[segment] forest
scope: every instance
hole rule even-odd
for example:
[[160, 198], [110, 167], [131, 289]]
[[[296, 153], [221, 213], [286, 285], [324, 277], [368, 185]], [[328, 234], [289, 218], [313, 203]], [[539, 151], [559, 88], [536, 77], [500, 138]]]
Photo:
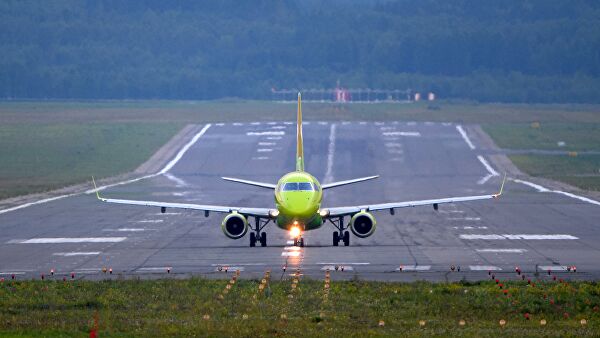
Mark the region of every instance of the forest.
[[338, 80], [346, 87], [434, 91], [439, 98], [472, 100], [482, 102], [565, 103], [598, 103], [600, 86], [600, 2], [592, 0], [488, 0], [468, 1], [400, 0], [396, 1], [336, 0], [331, 1], [301, 0], [224, 0], [220, 1], [146, 0], [127, 1], [117, 0], [2, 0], [0, 4], [0, 99], [169, 99], [198, 100], [232, 98], [253, 99], [271, 99], [271, 88], [333, 88]]

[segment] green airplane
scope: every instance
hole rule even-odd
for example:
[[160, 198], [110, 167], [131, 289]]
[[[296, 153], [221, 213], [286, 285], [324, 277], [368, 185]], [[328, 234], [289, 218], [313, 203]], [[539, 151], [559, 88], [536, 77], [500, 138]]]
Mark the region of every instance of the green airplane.
[[[320, 228], [327, 220], [338, 230], [333, 232], [333, 246], [338, 246], [341, 241], [347, 247], [350, 242], [350, 230], [356, 237], [365, 238], [373, 234], [376, 227], [376, 220], [371, 212], [376, 211], [387, 210], [393, 215], [396, 208], [430, 205], [437, 211], [439, 204], [473, 201], [498, 198], [502, 193], [506, 176], [498, 193], [494, 194], [387, 203], [341, 207], [322, 208], [323, 190], [373, 179], [379, 176], [372, 176], [324, 184], [320, 184], [316, 178], [304, 170], [304, 161], [302, 127], [301, 95], [299, 92], [297, 114], [297, 143], [296, 170], [286, 174], [275, 184], [265, 183], [235, 178], [221, 177], [225, 180], [274, 190], [275, 208], [255, 208], [192, 204], [104, 198], [100, 196], [94, 180], [97, 198], [104, 202], [121, 204], [160, 207], [163, 214], [168, 208], [172, 208], [204, 211], [206, 218], [210, 212], [227, 213], [221, 224], [223, 234], [232, 239], [241, 239], [250, 230], [250, 246], [255, 247], [258, 241], [263, 247], [267, 245], [266, 233], [262, 230], [272, 221], [280, 228], [289, 231], [295, 246], [304, 247], [303, 232]], [[350, 217], [349, 225], [344, 223], [344, 217]], [[249, 217], [254, 217], [254, 225], [248, 221]]]

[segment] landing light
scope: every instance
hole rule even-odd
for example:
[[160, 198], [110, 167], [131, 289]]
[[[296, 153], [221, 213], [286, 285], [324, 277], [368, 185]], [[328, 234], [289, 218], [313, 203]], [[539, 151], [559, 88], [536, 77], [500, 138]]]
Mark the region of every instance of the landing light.
[[[293, 238], [297, 238], [299, 237], [301, 232], [300, 228], [296, 225], [295, 225], [290, 228], [290, 236]], [[293, 223], [296, 224], [297, 224], [297, 222]]]
[[321, 209], [320, 211], [319, 209], [319, 214], [321, 217], [325, 217], [329, 216], [330, 213], [328, 209]]
[[275, 209], [269, 211], [269, 216], [272, 218], [277, 218], [279, 215], [279, 210]]

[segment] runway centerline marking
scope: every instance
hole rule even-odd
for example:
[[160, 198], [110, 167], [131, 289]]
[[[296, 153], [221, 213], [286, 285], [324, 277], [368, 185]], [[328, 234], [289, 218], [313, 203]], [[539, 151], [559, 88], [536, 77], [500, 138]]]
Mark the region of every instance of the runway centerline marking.
[[114, 243], [121, 242], [127, 239], [127, 237], [89, 237], [71, 238], [61, 237], [59, 238], [35, 238], [24, 240], [12, 240], [6, 243], [9, 244], [52, 244], [75, 243]]
[[328, 183], [333, 181], [333, 168], [335, 148], [336, 130], [336, 125], [337, 124], [333, 123], [330, 128], [329, 143], [328, 148], [327, 163], [326, 172], [323, 181], [324, 183]]
[[85, 256], [98, 255], [102, 253], [97, 251], [95, 252], [61, 252], [53, 253], [54, 256], [62, 256], [66, 257], [77, 256]]
[[462, 127], [462, 125], [457, 125], [456, 128], [457, 130], [460, 134], [471, 150], [477, 149], [476, 148], [473, 144], [468, 136]]
[[563, 234], [550, 234], [548, 235], [536, 234], [478, 234], [462, 234], [459, 236], [461, 239], [472, 240], [576, 240], [580, 238], [571, 235]]

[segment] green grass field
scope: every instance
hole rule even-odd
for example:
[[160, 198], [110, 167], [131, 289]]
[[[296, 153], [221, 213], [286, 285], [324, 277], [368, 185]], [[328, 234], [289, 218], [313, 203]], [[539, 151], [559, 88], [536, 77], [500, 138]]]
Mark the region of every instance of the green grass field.
[[265, 282], [266, 287], [261, 291], [259, 286], [262, 282], [250, 280], [209, 280], [193, 278], [184, 280], [123, 280], [96, 282], [84, 281], [47, 281], [3, 282], [0, 286], [0, 336], [83, 336], [96, 326], [99, 336], [319, 336], [431, 336], [530, 336], [534, 337], [573, 336], [597, 336], [600, 331], [600, 285], [594, 282], [537, 282], [531, 287], [525, 282], [502, 282], [502, 288], [492, 281], [476, 283], [388, 283], [355, 281], [333, 282], [326, 288], [326, 281], [299, 280], [297, 284], [292, 281]]
[[81, 124], [51, 123], [46, 124], [22, 123], [0, 124], [0, 199], [22, 194], [49, 190], [89, 180], [91, 175], [106, 177], [129, 172], [145, 161], [183, 126], [177, 123], [148, 123], [115, 122], [111, 123], [85, 123]]
[[[0, 199], [25, 194], [44, 191], [86, 181], [91, 174], [102, 177], [120, 174], [130, 171], [146, 160], [186, 123], [270, 121], [294, 121], [296, 106], [292, 103], [230, 100], [223, 101], [0, 101]], [[569, 150], [600, 150], [600, 107], [591, 105], [552, 105], [484, 104], [439, 101], [434, 103], [398, 104], [391, 103], [338, 105], [327, 103], [305, 103], [304, 116], [306, 120], [342, 121], [347, 120], [386, 121], [394, 120], [415, 121], [442, 121], [481, 124], [500, 146], [510, 148], [554, 149], [557, 141], [565, 141]], [[597, 189], [600, 180], [588, 171], [565, 175], [556, 172], [540, 175], [557, 179], [588, 189]], [[546, 160], [527, 166], [527, 164], [540, 160], [531, 156], [522, 169], [533, 175], [539, 175], [529, 168], [545, 164]], [[540, 130], [530, 130], [530, 124], [536, 121], [542, 122]]]

